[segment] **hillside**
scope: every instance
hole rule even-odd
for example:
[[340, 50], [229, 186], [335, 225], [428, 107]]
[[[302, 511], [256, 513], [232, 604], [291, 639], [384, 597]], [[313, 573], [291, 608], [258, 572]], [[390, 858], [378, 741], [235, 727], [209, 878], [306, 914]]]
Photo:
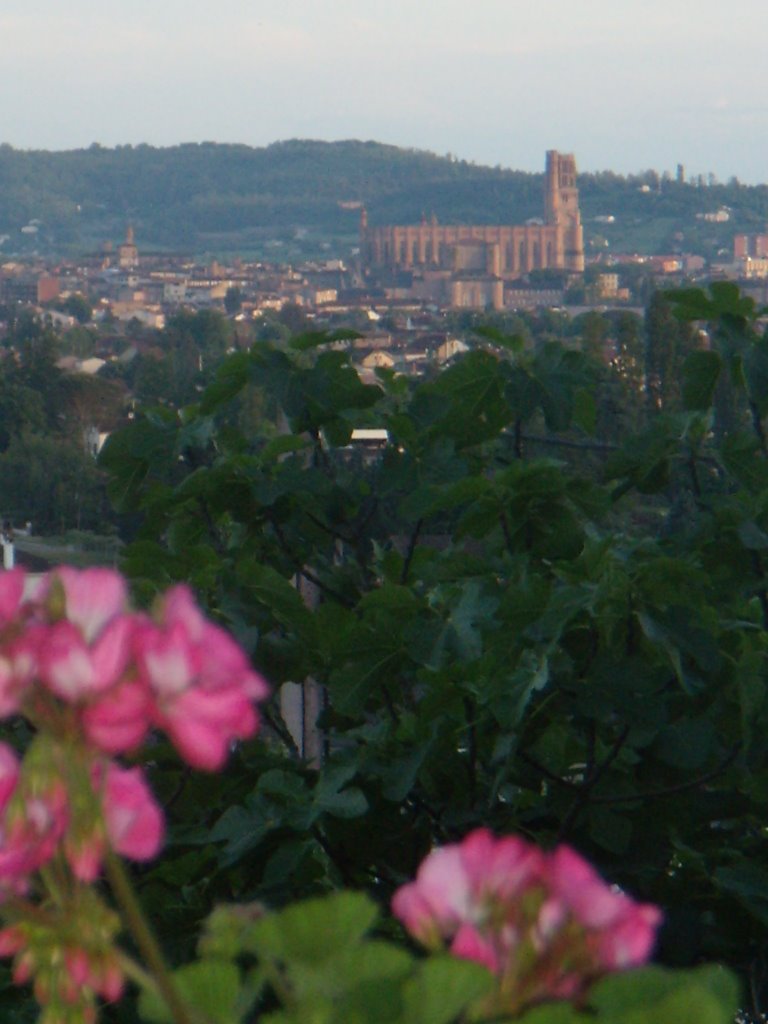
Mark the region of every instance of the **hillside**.
[[[157, 148], [146, 145], [53, 152], [16, 150], [7, 145], [0, 146], [0, 218], [1, 254], [83, 252], [122, 238], [127, 222], [133, 223], [142, 249], [255, 254], [274, 252], [276, 259], [299, 248], [309, 253], [325, 244], [340, 255], [355, 242], [358, 214], [348, 205], [364, 201], [372, 223], [412, 222], [433, 211], [442, 222], [517, 223], [541, 215], [543, 175], [485, 167], [425, 152], [357, 140], [332, 143], [294, 140], [262, 148], [206, 143]], [[709, 255], [729, 244], [734, 231], [761, 229], [768, 218], [768, 188], [735, 184], [700, 187], [663, 180], [650, 173], [627, 178], [609, 173], [580, 175], [579, 183], [587, 240], [619, 250], [659, 251], [679, 247]], [[723, 205], [733, 209], [730, 222], [711, 225], [695, 217]], [[595, 216], [615, 216], [613, 225], [594, 222]], [[37, 231], [20, 230], [32, 222]]]

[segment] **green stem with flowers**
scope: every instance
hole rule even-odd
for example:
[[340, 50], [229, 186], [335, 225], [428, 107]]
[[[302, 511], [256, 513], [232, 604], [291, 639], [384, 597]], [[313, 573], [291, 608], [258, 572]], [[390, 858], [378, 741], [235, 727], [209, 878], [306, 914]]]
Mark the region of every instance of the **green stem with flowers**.
[[125, 923], [135, 942], [157, 991], [165, 1002], [176, 1024], [196, 1024], [195, 1019], [181, 997], [157, 940], [137, 896], [133, 885], [122, 861], [110, 851], [105, 858], [105, 870], [116, 901]]

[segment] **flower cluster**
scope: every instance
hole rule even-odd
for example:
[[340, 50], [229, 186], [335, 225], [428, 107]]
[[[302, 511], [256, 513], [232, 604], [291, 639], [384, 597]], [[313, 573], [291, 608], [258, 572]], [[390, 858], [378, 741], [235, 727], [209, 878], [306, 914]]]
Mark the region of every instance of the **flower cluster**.
[[[221, 768], [234, 741], [252, 736], [259, 725], [254, 702], [266, 696], [267, 686], [229, 635], [203, 617], [186, 586], [177, 586], [166, 593], [150, 615], [129, 609], [124, 578], [110, 570], [61, 568], [39, 579], [18, 570], [0, 574], [0, 719], [23, 716], [35, 727], [35, 735], [21, 763], [10, 746], [0, 742], [0, 898], [13, 925], [0, 932], [0, 955], [14, 955], [16, 981], [33, 978], [39, 999], [79, 1020], [89, 1016], [96, 996], [113, 999], [122, 989], [122, 973], [101, 932], [88, 950], [79, 939], [98, 918], [88, 884], [96, 879], [111, 852], [140, 862], [155, 858], [162, 844], [165, 823], [140, 766], [126, 767], [115, 758], [137, 752], [151, 730], [164, 731], [188, 765], [211, 771]], [[36, 913], [31, 924], [17, 908], [31, 906], [30, 897], [36, 899]], [[105, 929], [113, 927], [107, 910]]]
[[102, 904], [94, 891], [86, 888], [79, 895], [79, 914], [57, 914], [47, 907], [35, 920], [10, 925], [0, 930], [0, 955], [14, 958], [12, 974], [14, 982], [21, 985], [31, 981], [37, 1001], [45, 1008], [40, 1024], [50, 1021], [62, 1024], [95, 1024], [97, 1017], [95, 995], [110, 1003], [119, 999], [124, 989], [124, 978], [119, 956], [114, 946], [120, 925], [118, 916]]
[[35, 587], [20, 569], [0, 575], [0, 717], [21, 713], [56, 732], [62, 724], [77, 729], [88, 745], [111, 756], [136, 750], [153, 727], [164, 730], [187, 762], [198, 769], [215, 770], [223, 766], [231, 741], [252, 736], [258, 724], [253, 702], [266, 696], [267, 688], [228, 633], [204, 619], [186, 586], [173, 587], [161, 600], [153, 617], [128, 610], [124, 579], [112, 570], [63, 568], [51, 573]]
[[452, 954], [482, 963], [501, 978], [499, 1011], [509, 1014], [524, 1006], [550, 999], [578, 999], [594, 979], [608, 972], [640, 965], [650, 956], [662, 915], [656, 906], [638, 903], [603, 881], [573, 849], [562, 845], [549, 854], [518, 837], [497, 838], [483, 828], [468, 835], [462, 843], [433, 850], [421, 864], [415, 881], [396, 891], [392, 910], [414, 937], [433, 950], [449, 942]]

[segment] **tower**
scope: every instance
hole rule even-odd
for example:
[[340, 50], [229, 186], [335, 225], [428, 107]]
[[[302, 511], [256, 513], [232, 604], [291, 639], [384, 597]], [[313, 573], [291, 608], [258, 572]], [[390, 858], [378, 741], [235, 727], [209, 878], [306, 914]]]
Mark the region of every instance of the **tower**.
[[126, 231], [126, 237], [124, 243], [118, 246], [118, 266], [124, 269], [135, 269], [139, 262], [133, 227], [129, 225]]
[[576, 180], [576, 164], [573, 154], [562, 154], [554, 149], [546, 152], [545, 193], [545, 223], [558, 229], [558, 249], [562, 248], [564, 269], [580, 272], [584, 270], [584, 246]]

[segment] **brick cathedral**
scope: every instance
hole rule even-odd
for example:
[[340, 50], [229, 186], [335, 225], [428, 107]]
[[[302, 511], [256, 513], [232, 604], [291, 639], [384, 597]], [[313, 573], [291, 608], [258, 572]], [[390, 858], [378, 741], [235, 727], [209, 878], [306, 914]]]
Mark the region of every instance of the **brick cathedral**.
[[551, 269], [579, 272], [584, 271], [584, 244], [576, 184], [575, 156], [551, 150], [546, 153], [546, 166], [543, 222], [520, 226], [460, 225], [440, 225], [435, 217], [412, 226], [369, 226], [365, 208], [361, 214], [361, 252], [363, 267], [370, 274], [397, 271], [412, 271], [415, 289], [418, 293], [420, 281], [425, 295], [440, 298], [455, 306], [504, 306], [504, 283], [519, 279], [532, 270]]

